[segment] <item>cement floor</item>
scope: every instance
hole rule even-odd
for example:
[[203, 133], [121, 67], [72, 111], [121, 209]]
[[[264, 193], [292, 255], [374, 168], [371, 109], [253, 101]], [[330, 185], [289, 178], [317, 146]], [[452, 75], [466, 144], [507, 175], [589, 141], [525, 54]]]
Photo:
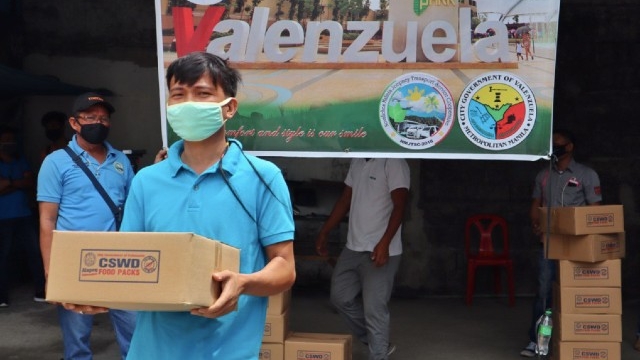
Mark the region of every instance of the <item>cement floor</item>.
[[[515, 307], [508, 307], [505, 297], [476, 297], [472, 306], [466, 306], [461, 297], [440, 297], [402, 298], [394, 297], [391, 302], [392, 326], [392, 341], [397, 344], [397, 350], [391, 358], [407, 360], [459, 360], [463, 359], [490, 360], [524, 359], [518, 354], [527, 341], [526, 333], [529, 320], [532, 297], [517, 297]], [[54, 305], [33, 302], [29, 285], [13, 289], [11, 307], [0, 309], [0, 360], [27, 360], [60, 359], [62, 352], [61, 338]], [[329, 303], [327, 290], [317, 290], [294, 288], [289, 326], [291, 330], [309, 332], [347, 333], [348, 331]], [[118, 360], [118, 352], [110, 322], [106, 316], [100, 314], [96, 318], [91, 342], [96, 360]], [[640, 313], [640, 298], [624, 299], [623, 310], [623, 330], [622, 359], [640, 359], [640, 353], [633, 350], [637, 320]], [[353, 360], [366, 360], [366, 348], [357, 342], [354, 346]]]

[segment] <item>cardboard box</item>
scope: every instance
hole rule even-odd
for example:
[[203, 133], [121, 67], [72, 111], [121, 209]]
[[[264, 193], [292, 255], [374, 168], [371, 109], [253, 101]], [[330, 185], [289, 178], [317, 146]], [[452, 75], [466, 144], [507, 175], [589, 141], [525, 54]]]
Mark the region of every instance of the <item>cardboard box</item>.
[[285, 312], [289, 307], [290, 302], [291, 298], [291, 289], [290, 289], [283, 292], [269, 297], [268, 299], [267, 314], [272, 315], [279, 315]]
[[262, 343], [284, 343], [286, 335], [288, 334], [289, 313], [287, 309], [283, 314], [273, 315], [267, 314], [266, 319]]
[[560, 287], [558, 283], [554, 283], [554, 303], [556, 310], [563, 314], [622, 314], [622, 299], [621, 288], [605, 287]]
[[47, 301], [71, 303], [120, 309], [170, 311], [188, 311], [192, 308], [211, 305], [220, 293], [220, 285], [212, 281], [211, 272], [227, 269], [234, 271], [239, 271], [239, 250], [219, 242], [191, 233], [159, 233], [54, 231], [47, 288]]
[[285, 360], [306, 360], [311, 359], [334, 360], [352, 360], [352, 336], [348, 334], [310, 333], [293, 332], [289, 335], [285, 342]]
[[258, 359], [261, 360], [284, 360], [284, 343], [262, 343], [259, 354]]
[[569, 235], [551, 234], [549, 238], [548, 244], [545, 239], [545, 252], [548, 246], [548, 258], [553, 259], [592, 262], [614, 259], [620, 259], [625, 257], [625, 233], [615, 233], [612, 234], [574, 235]]
[[[596, 234], [615, 233], [624, 232], [624, 226], [623, 205], [601, 205], [598, 206], [558, 207], [551, 208], [551, 221], [550, 232], [556, 234], [577, 235]], [[540, 207], [541, 230], [547, 231], [547, 207]]]
[[558, 341], [577, 341], [622, 342], [622, 330], [621, 315], [607, 314], [568, 314], [555, 312], [553, 323], [554, 327], [552, 337], [555, 336]]
[[558, 265], [557, 278], [560, 286], [565, 287], [621, 287], [621, 260], [616, 259], [591, 263], [587, 262], [579, 262], [567, 260], [559, 260]]
[[569, 342], [553, 341], [553, 359], [558, 360], [621, 360], [621, 343], [617, 342]]

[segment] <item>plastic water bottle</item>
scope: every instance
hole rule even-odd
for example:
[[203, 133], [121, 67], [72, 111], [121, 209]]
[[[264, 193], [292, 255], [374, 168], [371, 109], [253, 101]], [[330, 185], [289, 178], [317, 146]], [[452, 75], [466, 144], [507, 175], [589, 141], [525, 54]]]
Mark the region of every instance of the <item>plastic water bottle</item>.
[[547, 309], [543, 315], [539, 318], [536, 324], [537, 328], [537, 335], [536, 354], [544, 356], [549, 353], [549, 345], [551, 337], [553, 325], [551, 315], [552, 314], [551, 309]]

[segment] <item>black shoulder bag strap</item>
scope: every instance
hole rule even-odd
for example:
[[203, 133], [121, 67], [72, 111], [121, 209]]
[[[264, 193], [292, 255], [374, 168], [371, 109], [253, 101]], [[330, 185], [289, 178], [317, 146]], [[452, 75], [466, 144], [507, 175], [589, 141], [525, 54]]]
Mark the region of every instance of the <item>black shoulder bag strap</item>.
[[113, 213], [116, 223], [116, 230], [119, 230], [122, 218], [122, 208], [117, 206], [116, 205], [106, 192], [106, 191], [91, 172], [86, 165], [78, 155], [72, 150], [67, 145], [64, 149], [69, 155], [80, 169], [82, 169], [87, 176], [91, 181]]

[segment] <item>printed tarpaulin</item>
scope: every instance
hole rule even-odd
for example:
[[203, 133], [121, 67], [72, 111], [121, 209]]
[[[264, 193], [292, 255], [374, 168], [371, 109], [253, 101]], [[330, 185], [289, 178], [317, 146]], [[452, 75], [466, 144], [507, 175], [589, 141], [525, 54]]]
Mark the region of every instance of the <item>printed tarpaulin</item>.
[[[279, 5], [263, 2], [249, 11], [221, 5], [219, 0], [198, 0], [195, 6], [167, 8], [168, 1], [156, 0], [159, 75], [163, 134], [166, 145], [178, 139], [165, 122], [166, 85], [164, 81], [165, 68], [173, 59], [193, 51], [206, 51], [223, 57], [241, 72], [243, 79], [237, 97], [240, 105], [237, 115], [225, 124], [227, 135], [239, 139], [248, 151], [266, 156], [315, 157], [380, 157], [533, 160], [546, 157], [550, 152], [559, 0], [525, 0], [521, 1], [479, 0], [473, 5], [456, 1], [393, 1], [383, 10], [362, 8], [355, 12], [330, 11], [331, 0], [319, 1], [318, 8], [301, 1], [294, 10], [288, 2]], [[530, 23], [533, 58], [520, 62], [515, 55], [516, 38], [510, 30], [515, 20], [484, 15], [480, 12], [496, 9], [503, 15], [526, 10], [536, 4], [536, 22]]]

